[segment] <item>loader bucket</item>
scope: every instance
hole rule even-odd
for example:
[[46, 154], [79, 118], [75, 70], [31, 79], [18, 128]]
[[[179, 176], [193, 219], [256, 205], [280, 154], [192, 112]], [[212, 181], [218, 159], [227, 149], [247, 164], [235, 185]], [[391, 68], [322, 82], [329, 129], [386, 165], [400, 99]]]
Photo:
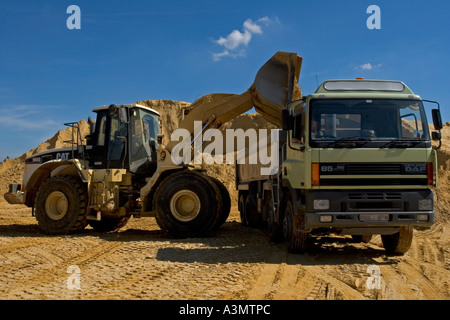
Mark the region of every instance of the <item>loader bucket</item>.
[[[191, 133], [192, 141], [194, 141], [198, 138], [194, 134], [194, 121], [201, 121], [202, 125], [202, 132], [208, 128], [217, 128], [249, 110], [253, 107], [268, 121], [278, 126], [281, 126], [281, 110], [285, 109], [288, 102], [301, 98], [301, 92], [298, 86], [298, 80], [300, 72], [302, 59], [295, 53], [277, 52], [274, 56], [261, 67], [256, 76], [253, 84], [247, 91], [241, 94], [229, 94], [219, 93], [211, 94], [201, 97], [191, 105], [185, 117], [178, 127], [186, 129]], [[171, 152], [176, 143], [176, 141], [170, 141], [165, 148]]]
[[298, 81], [302, 62], [302, 58], [298, 57], [296, 53], [278, 52], [261, 67], [256, 76], [252, 87], [253, 91], [253, 100], [256, 110], [268, 121], [278, 126], [281, 126], [281, 110], [285, 109], [288, 102], [301, 99], [301, 91], [298, 85]]

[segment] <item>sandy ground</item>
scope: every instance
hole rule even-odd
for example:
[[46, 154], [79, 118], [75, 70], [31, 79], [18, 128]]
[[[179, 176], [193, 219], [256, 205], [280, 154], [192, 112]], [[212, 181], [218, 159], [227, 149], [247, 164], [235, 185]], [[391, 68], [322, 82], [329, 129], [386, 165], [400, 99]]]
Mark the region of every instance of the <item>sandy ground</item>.
[[[369, 244], [354, 243], [349, 236], [315, 238], [315, 246], [305, 254], [295, 255], [287, 253], [284, 245], [271, 243], [263, 230], [244, 227], [240, 224], [239, 213], [234, 206], [227, 222], [211, 237], [179, 240], [169, 238], [162, 233], [153, 218], [130, 219], [129, 223], [117, 233], [103, 234], [88, 228], [78, 235], [49, 236], [41, 233], [29, 208], [19, 205], [10, 205], [0, 198], [0, 299], [134, 299], [179, 300], [183, 299], [214, 300], [218, 299], [233, 300], [269, 300], [408, 299], [413, 300], [450, 299], [450, 210], [450, 122], [442, 130], [445, 139], [438, 155], [439, 184], [436, 190], [436, 223], [431, 230], [416, 231], [411, 249], [403, 256], [386, 256], [379, 236], [375, 236]], [[0, 195], [4, 193], [9, 183], [21, 183], [25, 156], [47, 149], [63, 146], [62, 142], [69, 139], [70, 131], [64, 130], [21, 157], [0, 163]], [[178, 124], [184, 102], [148, 100], [140, 102], [162, 111], [164, 133], [166, 137]], [[216, 166], [208, 169], [209, 173], [223, 181], [228, 188], [235, 205], [237, 196], [234, 186], [234, 167]], [[236, 118], [231, 126], [247, 126], [266, 127], [259, 117], [247, 114], [247, 118]], [[87, 123], [80, 122], [83, 133], [87, 130]]]
[[[214, 300], [218, 299], [233, 300], [259, 299], [266, 300], [411, 299], [450, 299], [449, 227], [440, 223], [428, 231], [416, 231], [413, 245], [405, 256], [386, 256], [378, 235], [368, 244], [353, 243], [350, 237], [337, 236], [317, 238], [312, 249], [305, 254], [295, 255], [287, 253], [283, 245], [270, 243], [264, 231], [241, 226], [238, 213], [235, 206], [227, 222], [213, 237], [178, 240], [167, 237], [159, 229], [154, 218], [131, 219], [127, 226], [118, 233], [102, 234], [88, 228], [79, 235], [49, 236], [39, 232], [35, 218], [31, 216], [31, 210], [23, 206], [11, 206], [1, 199], [0, 204], [0, 299], [91, 299]], [[377, 269], [380, 273], [379, 277], [374, 273]]]

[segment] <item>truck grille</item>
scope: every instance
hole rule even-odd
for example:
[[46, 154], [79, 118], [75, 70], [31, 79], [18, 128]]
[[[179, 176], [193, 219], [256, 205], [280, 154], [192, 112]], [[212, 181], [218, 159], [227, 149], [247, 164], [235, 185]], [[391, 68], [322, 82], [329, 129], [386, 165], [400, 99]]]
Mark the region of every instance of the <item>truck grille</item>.
[[[390, 185], [427, 185], [427, 163], [320, 163], [320, 185], [325, 186], [339, 186]], [[364, 177], [357, 177], [359, 176], [366, 176]]]
[[389, 193], [375, 192], [372, 192], [368, 193], [349, 193], [348, 196], [349, 200], [400, 200], [403, 198], [402, 197], [401, 193]]
[[356, 163], [352, 164], [347, 164], [347, 175], [370, 175], [391, 174], [402, 174], [402, 164], [365, 164]]
[[387, 178], [381, 179], [357, 179], [351, 178], [353, 179], [320, 179], [320, 185], [323, 186], [363, 186], [372, 185], [376, 186], [389, 185], [427, 185], [427, 178], [423, 179], [411, 178], [412, 179], [404, 178], [403, 179], [397, 178], [391, 179]]

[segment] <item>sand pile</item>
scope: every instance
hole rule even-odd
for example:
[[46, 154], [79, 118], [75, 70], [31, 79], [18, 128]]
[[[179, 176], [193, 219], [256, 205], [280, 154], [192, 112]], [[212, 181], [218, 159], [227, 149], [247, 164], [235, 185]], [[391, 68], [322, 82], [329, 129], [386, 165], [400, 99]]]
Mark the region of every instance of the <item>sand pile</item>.
[[[14, 183], [22, 183], [25, 158], [37, 153], [50, 149], [66, 147], [71, 146], [72, 136], [72, 128], [69, 127], [65, 129], [58, 131], [53, 137], [42, 143], [36, 148], [30, 150], [19, 157], [14, 159], [6, 159], [4, 162], [0, 163], [0, 190], [3, 192], [8, 189], [9, 184]], [[80, 129], [81, 136], [83, 139], [82, 143], [84, 143], [84, 137], [89, 133], [89, 125], [85, 120], [81, 120], [78, 124]]]
[[[8, 159], [0, 164], [0, 190], [5, 191], [10, 183], [21, 183], [25, 157], [49, 149], [70, 146], [67, 141], [71, 141], [72, 131], [71, 127], [57, 132], [54, 136], [43, 143], [36, 148], [27, 152], [20, 157], [15, 159]], [[450, 220], [450, 213], [448, 209], [450, 204], [450, 122], [445, 124], [442, 133], [443, 138], [442, 143], [442, 147], [438, 151], [438, 159], [439, 173], [438, 186], [435, 190], [436, 198], [437, 218], [438, 222], [446, 222]], [[136, 103], [150, 107], [160, 112], [161, 116], [165, 145], [170, 138], [170, 134], [174, 129], [178, 128], [182, 117], [182, 109], [190, 107], [190, 103], [180, 101], [164, 100], [144, 100]], [[235, 189], [235, 166], [227, 164], [217, 165], [203, 165], [210, 175], [217, 178], [222, 181], [229, 190], [233, 204], [237, 204], [237, 192]], [[249, 128], [259, 129], [262, 128], [273, 128], [273, 125], [269, 124], [260, 114], [244, 114], [229, 122], [224, 124], [221, 128], [221, 130], [241, 128], [245, 130]], [[89, 133], [89, 127], [86, 121], [82, 120], [79, 122], [82, 138]]]

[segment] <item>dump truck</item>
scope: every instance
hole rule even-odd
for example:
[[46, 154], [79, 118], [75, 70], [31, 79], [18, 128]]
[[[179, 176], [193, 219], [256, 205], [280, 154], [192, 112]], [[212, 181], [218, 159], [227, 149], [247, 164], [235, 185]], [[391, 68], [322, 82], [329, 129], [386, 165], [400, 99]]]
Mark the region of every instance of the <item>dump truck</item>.
[[[187, 162], [175, 162], [170, 152], [177, 146], [177, 141], [171, 141], [164, 147], [159, 112], [138, 104], [101, 106], [93, 109], [96, 119], [89, 117], [90, 133], [84, 141], [77, 123], [67, 123], [72, 129], [72, 139], [69, 147], [44, 151], [28, 157], [25, 161], [25, 169], [22, 183], [11, 184], [4, 198], [11, 204], [24, 204], [31, 208], [41, 230], [49, 234], [62, 234], [82, 231], [88, 224], [99, 232], [116, 231], [125, 225], [130, 217], [154, 217], [163, 231], [172, 236], [181, 238], [206, 235], [219, 228], [228, 217], [231, 205], [228, 191], [220, 181], [207, 175], [205, 171]], [[301, 60], [296, 53], [278, 52], [261, 67], [249, 89], [241, 94], [210, 94], [199, 99], [190, 106], [180, 124], [190, 135], [192, 151], [200, 136], [195, 130], [195, 120], [201, 124], [200, 134], [206, 130], [219, 128], [222, 124], [255, 107], [269, 118], [283, 109], [297, 91]]]
[[[279, 156], [279, 169], [272, 174], [262, 174], [260, 169], [264, 165], [247, 161], [236, 165], [236, 185], [242, 224], [248, 225], [265, 225], [271, 241], [283, 241], [290, 252], [301, 252], [307, 249], [315, 235], [327, 234], [350, 235], [357, 242], [369, 242], [373, 235], [380, 235], [385, 251], [395, 254], [404, 254], [411, 246], [414, 228], [429, 228], [435, 221], [432, 187], [437, 183], [436, 149], [440, 146], [442, 122], [438, 102], [423, 100], [400, 81], [353, 79], [349, 80], [331, 80], [323, 82], [314, 93], [291, 102], [279, 114]], [[435, 132], [430, 133], [423, 101], [437, 104], [437, 108], [432, 110]], [[439, 145], [433, 149], [431, 140], [439, 140]]]

